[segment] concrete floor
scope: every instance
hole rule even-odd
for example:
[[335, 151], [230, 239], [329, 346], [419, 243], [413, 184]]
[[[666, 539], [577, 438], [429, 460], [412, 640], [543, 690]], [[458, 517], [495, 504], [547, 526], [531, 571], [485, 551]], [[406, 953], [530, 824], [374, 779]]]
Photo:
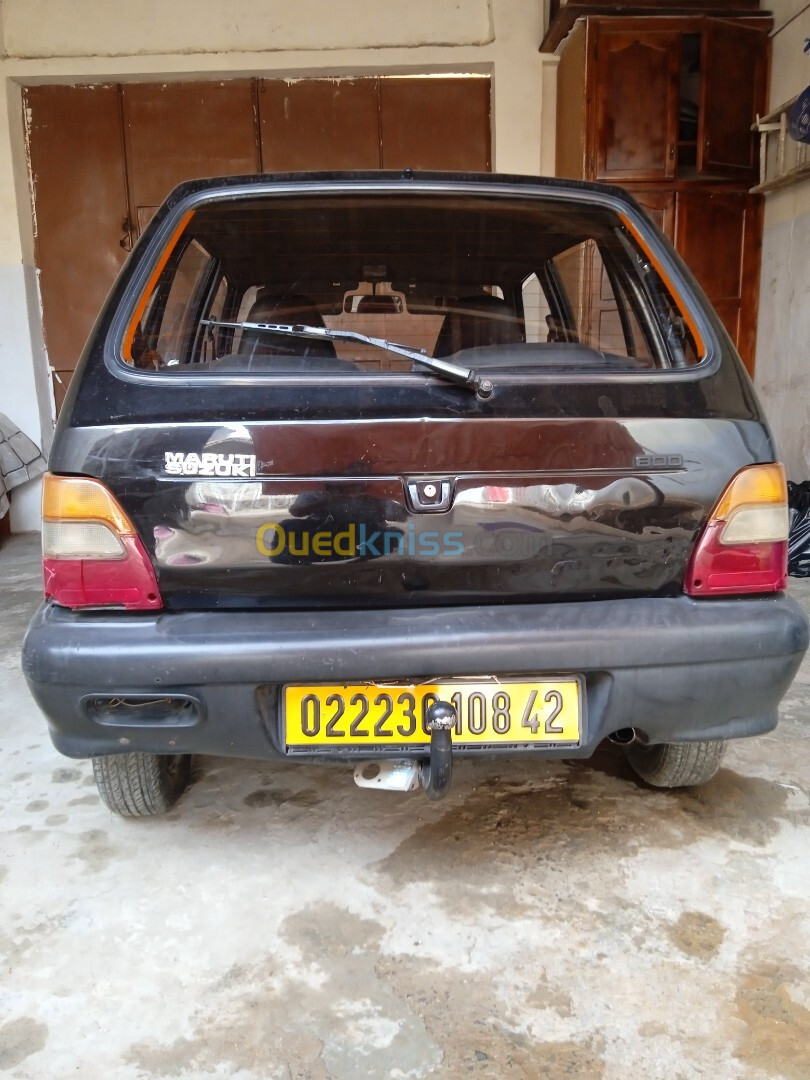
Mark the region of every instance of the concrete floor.
[[[664, 794], [638, 788], [613, 747], [579, 764], [462, 764], [446, 801], [358, 790], [348, 770], [277, 766], [222, 759], [199, 761], [195, 782], [176, 809], [163, 819], [128, 821], [113, 817], [98, 800], [88, 763], [65, 760], [54, 751], [19, 671], [18, 643], [39, 595], [37, 546], [31, 537], [16, 537], [0, 550], [0, 675], [4, 713], [0, 736], [0, 783], [5, 805], [0, 834], [0, 1074], [18, 1078], [298, 1078], [513, 1077], [591, 1080], [810, 1077], [810, 753], [810, 663], [800, 673], [775, 734], [732, 746], [719, 777], [701, 790]], [[790, 585], [810, 609], [810, 580]]]

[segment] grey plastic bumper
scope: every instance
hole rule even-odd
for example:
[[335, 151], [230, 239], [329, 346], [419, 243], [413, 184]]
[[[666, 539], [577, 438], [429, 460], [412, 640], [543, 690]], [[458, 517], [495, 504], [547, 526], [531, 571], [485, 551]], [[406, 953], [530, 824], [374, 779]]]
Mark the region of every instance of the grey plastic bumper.
[[[587, 726], [580, 748], [531, 749], [549, 756], [588, 757], [605, 736], [620, 728], [637, 727], [650, 742], [742, 737], [770, 730], [777, 723], [777, 708], [808, 646], [808, 620], [794, 600], [782, 595], [767, 598], [694, 601], [686, 597], [567, 603], [382, 610], [132, 615], [96, 612], [81, 615], [44, 603], [33, 618], [23, 646], [23, 668], [32, 692], [49, 721], [53, 742], [60, 751], [75, 758], [131, 750], [174, 753], [184, 752], [265, 758], [283, 753], [276, 713], [277, 687], [288, 682], [334, 683], [466, 675], [576, 673], [586, 676]], [[88, 696], [184, 695], [194, 708], [159, 722], [101, 722], [87, 707]]]

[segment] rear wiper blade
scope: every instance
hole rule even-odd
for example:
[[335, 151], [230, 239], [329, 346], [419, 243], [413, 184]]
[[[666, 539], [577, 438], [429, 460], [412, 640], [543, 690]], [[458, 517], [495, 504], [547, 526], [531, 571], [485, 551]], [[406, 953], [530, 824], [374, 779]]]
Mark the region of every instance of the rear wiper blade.
[[279, 324], [260, 322], [204, 319], [199, 322], [205, 326], [246, 329], [316, 340], [349, 341], [368, 345], [401, 355], [423, 365], [447, 380], [472, 390], [480, 397], [487, 398], [492, 394], [492, 383], [474, 370], [426, 354], [398, 343], [348, 330], [341, 330], [297, 324]]

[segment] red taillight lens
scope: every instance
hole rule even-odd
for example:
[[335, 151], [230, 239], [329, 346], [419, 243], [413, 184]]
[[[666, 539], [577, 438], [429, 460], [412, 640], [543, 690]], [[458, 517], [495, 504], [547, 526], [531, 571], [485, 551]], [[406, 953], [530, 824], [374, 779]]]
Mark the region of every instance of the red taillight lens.
[[749, 466], [736, 474], [717, 503], [695, 546], [687, 572], [684, 586], [686, 593], [694, 597], [774, 592], [784, 589], [787, 581], [787, 550], [788, 518], [787, 493], [784, 470], [780, 464]]
[[61, 605], [72, 608], [115, 605], [130, 610], [153, 610], [163, 607], [153, 567], [130, 521], [111, 493], [99, 481], [78, 477], [63, 477], [46, 474], [43, 488], [43, 566], [46, 597]]

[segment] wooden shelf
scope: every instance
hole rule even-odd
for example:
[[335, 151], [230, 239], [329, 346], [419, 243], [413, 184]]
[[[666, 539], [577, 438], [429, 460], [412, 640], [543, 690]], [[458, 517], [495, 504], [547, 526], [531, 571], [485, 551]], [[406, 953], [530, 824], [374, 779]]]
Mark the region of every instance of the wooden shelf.
[[810, 162], [806, 162], [793, 168], [787, 172], [757, 185], [750, 190], [754, 194], [764, 194], [791, 186], [810, 178]]
[[[802, 182], [810, 176], [810, 146], [791, 139], [787, 132], [787, 114], [798, 99], [797, 95], [766, 115], [758, 118], [751, 130], [760, 134], [760, 181], [750, 192], [757, 194], [766, 194]], [[776, 136], [774, 148], [772, 136]]]

